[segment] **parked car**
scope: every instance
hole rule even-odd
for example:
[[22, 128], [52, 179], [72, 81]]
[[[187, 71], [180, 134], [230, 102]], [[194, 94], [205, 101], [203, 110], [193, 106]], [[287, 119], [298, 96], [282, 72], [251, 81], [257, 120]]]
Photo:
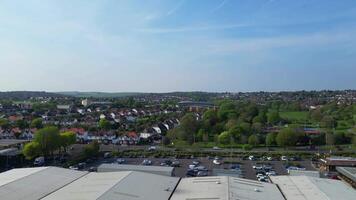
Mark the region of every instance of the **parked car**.
[[232, 165], [231, 165], [230, 169], [232, 169], [237, 170], [241, 168], [240, 165], [236, 164]]
[[188, 169], [186, 173], [186, 176], [189, 177], [195, 177], [197, 174], [197, 172], [192, 169]]
[[104, 158], [109, 158], [113, 155], [109, 152], [105, 152], [107, 153], [104, 153]]
[[211, 149], [216, 150], [220, 150], [222, 149], [216, 146], [215, 146]]
[[174, 167], [180, 167], [180, 162], [177, 160], [176, 160], [172, 162], [171, 166]]
[[252, 161], [255, 160], [255, 157], [252, 155], [247, 158]]
[[79, 167], [76, 165], [72, 165], [74, 166], [70, 166], [69, 169], [74, 170], [79, 170]]
[[221, 165], [221, 162], [220, 161], [215, 159], [214, 161], [213, 159], [213, 164], [217, 165]]
[[95, 167], [90, 167], [89, 170], [89, 172], [97, 172], [97, 168]]
[[155, 146], [150, 146], [148, 149], [148, 151], [153, 151], [157, 150], [157, 147]]
[[192, 162], [194, 166], [195, 164], [196, 166], [200, 164], [200, 162], [198, 161], [194, 161]]
[[204, 166], [198, 166], [194, 168], [194, 170], [201, 171], [208, 171], [208, 169]]
[[152, 165], [152, 161], [147, 159], [145, 159], [144, 161], [143, 159], [142, 165]]
[[78, 163], [77, 167], [78, 165], [78, 169], [84, 169], [86, 167], [86, 163], [84, 162], [80, 162], [82, 163]]
[[116, 160], [117, 164], [123, 164], [127, 161], [126, 160], [122, 158], [119, 158]]
[[45, 163], [45, 159], [42, 155], [42, 157], [37, 157], [34, 162], [34, 164], [33, 162], [34, 166], [43, 166]]
[[196, 175], [198, 177], [208, 176], [208, 172], [206, 171], [198, 171]]
[[197, 165], [192, 164], [188, 166], [188, 168], [193, 170], [196, 166]]
[[172, 161], [170, 160], [165, 160], [159, 165], [162, 166], [171, 166], [172, 165]]
[[275, 171], [269, 171], [271, 172], [267, 172], [266, 175], [269, 176], [276, 176], [277, 175]]
[[281, 161], [288, 161], [288, 160], [287, 156], [281, 156]]

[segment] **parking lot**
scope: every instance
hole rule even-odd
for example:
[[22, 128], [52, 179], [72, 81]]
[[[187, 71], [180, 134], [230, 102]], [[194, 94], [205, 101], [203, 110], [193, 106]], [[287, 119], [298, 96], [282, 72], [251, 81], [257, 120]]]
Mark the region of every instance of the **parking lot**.
[[[230, 173], [235, 171], [230, 169], [238, 166], [241, 173], [241, 177], [253, 180], [257, 180], [256, 171], [252, 166], [271, 166], [273, 171], [278, 175], [287, 175], [286, 164], [289, 162], [285, 161], [275, 160], [271, 161], [251, 160], [239, 158], [227, 158], [221, 159], [221, 164], [219, 165], [213, 163], [214, 158], [199, 158], [184, 159], [164, 158], [121, 158], [125, 162], [122, 164], [141, 165], [145, 159], [152, 161], [151, 165], [155, 166], [159, 166], [163, 163], [168, 160], [172, 161], [176, 160], [179, 161], [180, 165], [179, 167], [175, 167], [175, 176], [180, 177], [186, 177], [189, 166], [193, 164], [193, 161], [197, 161], [200, 163], [196, 166], [199, 166], [203, 167], [207, 170], [205, 175], [209, 176], [213, 175], [213, 169], [227, 169]], [[118, 158], [108, 158], [104, 159], [100, 159], [92, 163], [87, 165], [86, 169], [93, 167], [97, 167], [103, 163], [116, 163]], [[307, 170], [315, 170], [311, 164], [311, 160], [303, 160], [299, 161], [294, 161], [291, 163], [300, 165]]]

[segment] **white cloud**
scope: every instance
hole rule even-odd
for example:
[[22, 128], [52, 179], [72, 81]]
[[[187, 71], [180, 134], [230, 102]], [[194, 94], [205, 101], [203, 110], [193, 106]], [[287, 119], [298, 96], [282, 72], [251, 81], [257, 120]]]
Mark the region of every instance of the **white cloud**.
[[212, 12], [216, 12], [222, 8], [223, 6], [224, 8], [224, 5], [230, 0], [222, 0], [220, 4], [217, 4], [219, 5], [215, 7], [212, 11]]
[[224, 25], [217, 25], [197, 26], [189, 26], [185, 27], [165, 28], [148, 28], [136, 29], [140, 32], [151, 33], [169, 33], [188, 32], [202, 31], [217, 30], [225, 30], [229, 29], [242, 28], [248, 26], [244, 24], [226, 24]]
[[181, 0], [179, 3], [166, 13], [166, 16], [172, 15], [173, 14], [179, 10], [183, 5], [185, 2], [185, 0]]
[[356, 30], [351, 30], [347, 31], [334, 31], [315, 33], [306, 34], [300, 35], [282, 36], [276, 37], [266, 37], [242, 39], [218, 39], [207, 44], [210, 50], [214, 53], [225, 53], [248, 52], [252, 52], [268, 50], [276, 48], [301, 47], [309, 47], [326, 45], [350, 41], [355, 41], [354, 35], [356, 34]]

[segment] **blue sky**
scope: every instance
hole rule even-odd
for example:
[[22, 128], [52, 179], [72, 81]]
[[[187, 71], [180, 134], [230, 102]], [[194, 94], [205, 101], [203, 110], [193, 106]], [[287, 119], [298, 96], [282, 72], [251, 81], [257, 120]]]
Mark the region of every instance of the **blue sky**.
[[260, 91], [340, 89], [356, 89], [356, 0], [350, 0], [117, 0], [77, 1], [67, 0], [29, 0], [25, 1], [13, 0], [0, 0], [0, 91], [17, 90], [65, 91], [152, 92], [183, 91]]

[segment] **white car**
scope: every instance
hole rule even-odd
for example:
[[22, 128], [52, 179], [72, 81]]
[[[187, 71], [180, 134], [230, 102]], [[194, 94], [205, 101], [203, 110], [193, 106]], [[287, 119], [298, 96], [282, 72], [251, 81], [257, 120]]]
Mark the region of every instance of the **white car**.
[[281, 161], [287, 161], [288, 160], [287, 156], [281, 156]]
[[260, 174], [260, 173], [255, 176], [258, 178], [265, 177], [265, 175], [264, 174]]
[[193, 161], [193, 163], [192, 161], [193, 165], [197, 166], [201, 163], [198, 161]]
[[255, 157], [251, 155], [251, 157], [250, 155], [248, 159], [252, 161], [253, 160], [255, 160]]
[[217, 165], [221, 165], [221, 162], [220, 161], [215, 159], [214, 161], [213, 159], [213, 164]]
[[188, 168], [193, 170], [194, 168], [195, 170], [196, 165], [192, 164], [188, 166]]
[[77, 166], [70, 166], [69, 169], [74, 170], [79, 170], [79, 167]]
[[268, 182], [268, 181], [267, 177], [260, 177], [259, 176], [258, 181], [263, 182]]
[[216, 146], [215, 147], [214, 145], [213, 150], [220, 150], [222, 149]]
[[144, 161], [143, 159], [142, 165], [152, 165], [152, 161], [150, 160], [145, 159]]
[[269, 171], [271, 172], [267, 172], [266, 175], [269, 176], [276, 176], [277, 175], [275, 171]]
[[150, 146], [148, 149], [148, 151], [153, 151], [157, 150], [157, 147], [155, 146]]

